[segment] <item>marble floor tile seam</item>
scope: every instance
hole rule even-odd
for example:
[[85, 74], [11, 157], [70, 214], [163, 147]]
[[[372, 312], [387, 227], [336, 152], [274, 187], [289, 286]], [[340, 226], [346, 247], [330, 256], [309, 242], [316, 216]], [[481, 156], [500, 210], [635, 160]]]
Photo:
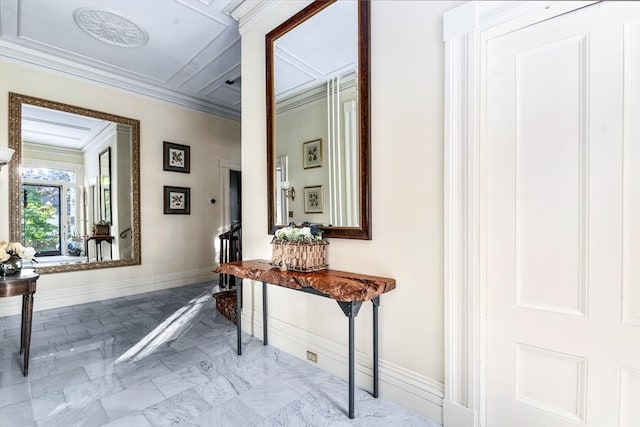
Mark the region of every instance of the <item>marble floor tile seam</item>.
[[[346, 382], [300, 359], [261, 342], [245, 333], [242, 337], [244, 350], [242, 357], [236, 354], [235, 325], [216, 313], [212, 297], [205, 302], [199, 314], [186, 320], [189, 324], [174, 337], [167, 339], [141, 362], [128, 364], [115, 363], [122, 355], [164, 326], [163, 322], [201, 296], [213, 292], [213, 283], [205, 283], [85, 304], [41, 314], [41, 337], [45, 337], [47, 328], [54, 335], [39, 345], [32, 368], [33, 375], [26, 379], [19, 374], [20, 361], [3, 348], [0, 354], [0, 390], [15, 387], [15, 408], [30, 408], [33, 425], [48, 426], [124, 424], [129, 420], [145, 425], [162, 426], [176, 422], [185, 425], [211, 426], [211, 420], [222, 420], [220, 425], [252, 425], [271, 426], [286, 425], [287, 416], [308, 426], [322, 426], [338, 423], [346, 425], [377, 425], [438, 426], [419, 415], [384, 399], [373, 399], [367, 391], [358, 388], [356, 395], [356, 412], [361, 421], [353, 422], [346, 417], [347, 387]], [[148, 396], [137, 405], [131, 398], [120, 402], [120, 397], [140, 394], [139, 390], [147, 390]], [[20, 339], [14, 336], [1, 342], [17, 347]], [[0, 426], [8, 415], [0, 407]], [[47, 319], [53, 319], [49, 329], [45, 326]], [[127, 310], [135, 310], [135, 316], [127, 315]]]

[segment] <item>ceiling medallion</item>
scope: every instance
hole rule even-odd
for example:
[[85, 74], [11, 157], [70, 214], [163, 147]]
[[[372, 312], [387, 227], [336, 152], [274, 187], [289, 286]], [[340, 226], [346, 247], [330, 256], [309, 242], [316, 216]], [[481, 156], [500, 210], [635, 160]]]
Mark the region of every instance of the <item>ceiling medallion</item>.
[[88, 7], [77, 8], [73, 13], [73, 16], [76, 23], [84, 32], [102, 42], [120, 47], [133, 48], [142, 46], [147, 43], [149, 38], [147, 32], [142, 28], [118, 13], [98, 8]]

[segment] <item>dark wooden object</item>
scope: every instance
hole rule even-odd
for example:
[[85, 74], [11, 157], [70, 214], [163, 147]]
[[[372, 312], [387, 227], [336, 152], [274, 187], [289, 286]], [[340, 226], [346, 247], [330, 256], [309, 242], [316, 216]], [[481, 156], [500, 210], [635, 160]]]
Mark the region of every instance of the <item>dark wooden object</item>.
[[248, 260], [250, 261], [234, 262], [220, 265], [216, 272], [229, 274], [239, 277], [281, 286], [299, 290], [310, 288], [323, 294], [332, 299], [345, 302], [358, 301], [368, 301], [396, 288], [394, 279], [367, 275], [328, 269], [315, 272], [303, 273], [291, 271], [282, 271], [273, 267], [268, 260]]
[[[342, 310], [349, 320], [348, 328], [349, 340], [349, 410], [348, 415], [352, 420], [355, 416], [355, 319], [363, 302], [372, 301], [373, 308], [373, 396], [377, 398], [379, 394], [378, 363], [378, 310], [381, 295], [394, 289], [396, 284], [394, 279], [327, 269], [322, 271], [306, 273], [287, 271], [283, 271], [272, 267], [269, 261], [263, 260], [249, 260], [222, 264], [213, 272], [230, 274], [234, 276], [262, 282], [263, 344], [268, 345], [267, 328], [267, 283], [336, 300]], [[242, 282], [237, 286], [236, 295], [236, 309], [237, 341], [238, 355], [242, 355], [241, 326]]]
[[213, 294], [216, 306], [216, 310], [223, 316], [229, 320], [236, 325], [236, 316], [237, 312], [236, 305], [236, 290], [230, 290]]
[[[359, 171], [359, 207], [358, 226], [347, 227], [319, 226], [323, 231], [325, 237], [371, 240], [371, 217], [370, 128], [370, 87], [369, 83], [370, 57], [370, 0], [359, 0], [358, 5], [358, 110], [358, 139], [359, 161], [357, 166]], [[335, 2], [335, 0], [316, 0], [270, 32], [265, 36], [266, 50], [266, 62], [267, 164], [268, 233], [273, 234], [276, 224], [275, 163], [275, 67], [274, 44], [276, 40]]]
[[[219, 260], [219, 264], [233, 262], [242, 260], [242, 229], [241, 224], [233, 224], [229, 230], [219, 235], [220, 251]], [[229, 289], [235, 286], [235, 277], [228, 274], [219, 274], [219, 286], [223, 289]]]
[[0, 276], [0, 297], [10, 297], [22, 295], [22, 306], [21, 335], [20, 352], [23, 356], [23, 375], [27, 377], [28, 371], [30, 347], [32, 323], [33, 303], [36, 286], [39, 275], [32, 270], [22, 270], [19, 274], [8, 276]]
[[90, 261], [89, 252], [89, 241], [93, 241], [95, 249], [96, 255], [96, 261], [103, 261], [102, 248], [102, 242], [108, 242], [110, 249], [110, 260], [113, 260], [113, 244], [114, 236], [93, 235], [91, 236], [87, 236], [85, 240], [85, 252], [87, 257], [87, 261]]

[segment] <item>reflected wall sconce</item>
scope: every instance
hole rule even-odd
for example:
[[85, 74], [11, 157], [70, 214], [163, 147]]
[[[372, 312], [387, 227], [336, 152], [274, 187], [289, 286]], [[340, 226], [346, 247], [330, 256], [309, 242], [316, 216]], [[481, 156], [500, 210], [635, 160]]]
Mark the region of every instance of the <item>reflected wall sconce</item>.
[[0, 147], [0, 168], [1, 170], [2, 166], [7, 165], [11, 160], [14, 153], [14, 150], [10, 148], [6, 147]]
[[281, 183], [281, 187], [284, 192], [285, 197], [290, 198], [293, 202], [295, 199], [295, 189], [291, 184], [289, 181], [284, 181]]

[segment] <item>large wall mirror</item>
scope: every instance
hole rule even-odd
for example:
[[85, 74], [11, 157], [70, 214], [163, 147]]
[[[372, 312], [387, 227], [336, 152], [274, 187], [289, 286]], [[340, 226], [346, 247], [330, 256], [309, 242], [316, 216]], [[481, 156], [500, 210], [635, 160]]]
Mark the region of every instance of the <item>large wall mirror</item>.
[[14, 159], [10, 164], [9, 179], [10, 240], [21, 242], [36, 249], [36, 266], [41, 273], [52, 273], [141, 264], [140, 232], [139, 143], [140, 121], [128, 118], [19, 94], [9, 93], [9, 146], [15, 150]]
[[369, 48], [369, 1], [338, 0], [334, 1], [316, 1], [266, 35], [268, 228], [270, 232], [291, 222], [317, 224], [325, 231], [325, 237], [361, 239], [371, 239], [370, 216]]

